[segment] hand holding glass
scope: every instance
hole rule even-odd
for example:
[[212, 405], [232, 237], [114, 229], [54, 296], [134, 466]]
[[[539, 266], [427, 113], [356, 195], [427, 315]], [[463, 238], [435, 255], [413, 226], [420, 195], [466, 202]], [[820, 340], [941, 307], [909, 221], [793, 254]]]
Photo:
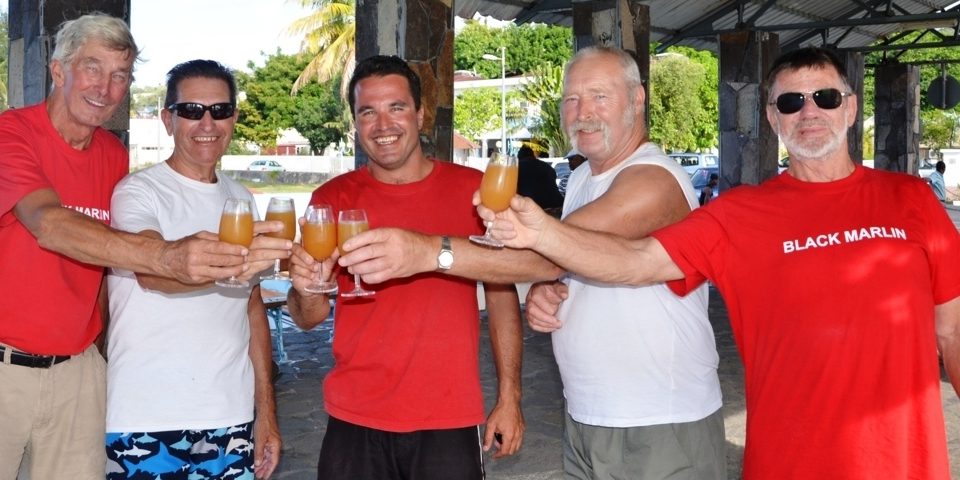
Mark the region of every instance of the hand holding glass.
[[[510, 201], [517, 191], [518, 169], [517, 158], [502, 154], [497, 154], [490, 159], [484, 174], [480, 188], [481, 203], [486, 207], [495, 212], [500, 212], [505, 210], [509, 207]], [[469, 237], [472, 242], [501, 249], [504, 245], [490, 235], [490, 227], [488, 226], [486, 232], [483, 236], [476, 235]]]
[[[341, 254], [345, 254], [344, 244], [352, 237], [369, 229], [368, 221], [364, 210], [360, 209], [354, 210], [345, 210], [340, 212], [338, 224], [338, 237], [339, 247]], [[363, 289], [361, 283], [360, 274], [354, 274], [355, 288], [348, 292], [344, 292], [339, 295], [346, 297], [357, 297], [370, 296], [375, 294], [375, 292]]]
[[[219, 226], [219, 240], [228, 243], [249, 247], [253, 239], [253, 222], [251, 206], [249, 200], [229, 198], [225, 203]], [[216, 280], [216, 285], [233, 288], [247, 288], [249, 283], [239, 281], [235, 275], [226, 280]]]
[[321, 263], [320, 280], [307, 285], [304, 290], [310, 293], [331, 293], [337, 290], [337, 285], [335, 281], [323, 281], [324, 275], [322, 262], [330, 257], [337, 246], [337, 233], [331, 207], [327, 205], [309, 205], [305, 214], [305, 221], [301, 229], [301, 239], [304, 249], [317, 261]]
[[[265, 233], [265, 235], [270, 237], [286, 239], [292, 241], [296, 238], [296, 217], [293, 198], [284, 197], [272, 197], [268, 204], [265, 221], [283, 221], [284, 227], [281, 231]], [[280, 259], [275, 260], [273, 273], [261, 277], [261, 280], [287, 280], [287, 277], [280, 274]]]

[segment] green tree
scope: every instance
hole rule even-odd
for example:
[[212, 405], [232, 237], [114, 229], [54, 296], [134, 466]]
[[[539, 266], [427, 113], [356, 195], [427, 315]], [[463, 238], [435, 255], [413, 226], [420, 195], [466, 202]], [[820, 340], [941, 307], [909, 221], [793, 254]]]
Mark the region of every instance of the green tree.
[[320, 154], [327, 145], [343, 140], [345, 130], [340, 122], [341, 115], [345, 110], [340, 96], [336, 93], [340, 82], [340, 78], [334, 78], [323, 84], [315, 83], [308, 84], [299, 90], [297, 95], [301, 100], [298, 104], [298, 110], [293, 119], [293, 127], [309, 141], [312, 153], [316, 155]]
[[166, 89], [164, 85], [152, 86], [139, 86], [135, 85], [130, 87], [130, 118], [144, 118], [155, 117], [163, 107], [162, 103], [166, 94]]
[[696, 150], [702, 151], [716, 148], [719, 144], [719, 63], [715, 54], [706, 50], [698, 50], [687, 47], [669, 47], [667, 51], [681, 54], [703, 67], [704, 77], [700, 83], [697, 96], [699, 100], [703, 115], [693, 127], [696, 140]]
[[481, 58], [485, 54], [500, 56], [500, 47], [506, 47], [506, 69], [508, 77], [533, 71], [542, 66], [562, 66], [572, 55], [572, 33], [570, 27], [525, 24], [520, 26], [512, 25], [502, 28], [493, 28], [473, 20], [468, 20], [455, 38], [454, 51], [454, 69], [459, 70], [470, 70], [487, 79], [499, 78], [501, 74], [501, 63]]
[[[288, 28], [293, 35], [302, 35], [301, 53], [310, 59], [302, 70], [292, 87], [291, 91], [295, 93], [315, 79], [319, 83], [325, 83], [337, 77], [350, 79], [355, 64], [356, 48], [355, 0], [299, 0], [302, 6], [315, 8], [314, 12], [307, 16], [297, 20]], [[341, 85], [341, 94], [345, 97], [345, 85]]]
[[650, 65], [649, 113], [650, 137], [668, 151], [673, 150], [693, 151], [703, 148], [700, 137], [716, 131], [716, 118], [701, 105], [700, 92], [706, 77], [704, 66], [678, 54], [659, 57]]
[[532, 72], [534, 80], [521, 84], [520, 92], [526, 100], [539, 106], [539, 114], [530, 129], [533, 134], [544, 141], [552, 156], [564, 155], [571, 148], [562, 126], [560, 104], [562, 96], [563, 80], [563, 68], [559, 66], [541, 66]]
[[501, 114], [501, 105], [499, 89], [491, 88], [479, 88], [465, 91], [455, 99], [454, 118], [454, 128], [467, 138], [476, 140], [485, 133], [499, 129]]
[[[236, 138], [252, 142], [263, 148], [275, 146], [278, 133], [284, 129], [293, 127], [310, 140], [312, 149], [319, 150], [329, 142], [321, 144], [331, 132], [323, 130], [325, 124], [340, 120], [339, 112], [343, 109], [335, 95], [336, 78], [322, 84], [311, 84], [294, 96], [290, 95], [291, 88], [309, 59], [296, 55], [286, 55], [278, 52], [267, 57], [263, 66], [259, 67], [252, 62], [248, 63], [249, 72], [237, 72], [238, 89], [245, 94], [239, 104], [239, 118], [236, 128]], [[316, 115], [307, 115], [304, 110], [323, 112]], [[338, 137], [343, 138], [343, 130]]]
[[8, 34], [8, 13], [5, 11], [0, 11], [0, 111], [6, 110], [8, 106], [8, 55], [9, 57], [8, 46], [9, 41]]

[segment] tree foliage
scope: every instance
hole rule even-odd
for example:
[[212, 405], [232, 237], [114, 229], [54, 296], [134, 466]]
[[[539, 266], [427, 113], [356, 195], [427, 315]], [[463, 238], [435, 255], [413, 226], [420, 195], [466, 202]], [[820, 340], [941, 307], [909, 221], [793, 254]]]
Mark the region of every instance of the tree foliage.
[[481, 58], [486, 54], [500, 56], [500, 47], [506, 47], [506, 66], [507, 76], [513, 76], [533, 71], [542, 66], [562, 66], [572, 55], [572, 30], [568, 27], [535, 24], [512, 25], [502, 28], [492, 28], [474, 20], [468, 20], [455, 39], [454, 47], [454, 69], [473, 71], [487, 79], [499, 78], [501, 74], [501, 66], [499, 62]]
[[239, 104], [239, 118], [236, 128], [236, 137], [255, 143], [263, 148], [275, 146], [278, 133], [285, 128], [295, 128], [311, 142], [311, 147], [316, 153], [328, 144], [343, 139], [345, 130], [327, 127], [332, 121], [335, 125], [339, 118], [339, 112], [343, 109], [339, 96], [335, 94], [338, 77], [322, 84], [314, 83], [302, 88], [295, 97], [290, 94], [292, 86], [310, 59], [301, 55], [286, 55], [278, 52], [267, 57], [263, 66], [259, 67], [253, 62], [248, 62], [249, 72], [237, 72], [238, 87], [246, 96]]
[[164, 85], [150, 86], [141, 86], [135, 85], [130, 87], [130, 118], [154, 118], [158, 116], [159, 110], [163, 108], [162, 103], [166, 94], [166, 89]]
[[501, 113], [500, 93], [498, 89], [492, 88], [479, 88], [465, 91], [455, 99], [454, 118], [454, 129], [469, 139], [476, 139], [488, 132], [499, 129]]
[[[302, 35], [301, 53], [309, 57], [310, 61], [302, 70], [292, 87], [293, 94], [311, 82], [325, 83], [337, 77], [349, 79], [353, 71], [356, 53], [355, 43], [356, 39], [355, 0], [299, 0], [302, 6], [315, 8], [311, 14], [295, 21], [289, 28], [289, 32], [294, 35]], [[341, 94], [346, 97], [345, 85], [341, 85]]]
[[701, 96], [707, 76], [706, 70], [704, 66], [682, 55], [668, 55], [656, 59], [650, 66], [649, 117], [651, 139], [669, 151], [693, 151], [708, 148], [715, 144], [717, 133], [717, 114], [715, 109], [712, 113], [702, 102]]
[[563, 80], [563, 68], [559, 66], [542, 66], [531, 72], [534, 79], [521, 85], [520, 90], [521, 95], [527, 100], [538, 105], [540, 112], [530, 129], [533, 134], [544, 141], [552, 156], [561, 156], [570, 150], [570, 144], [563, 130], [561, 116], [560, 104], [562, 96]]

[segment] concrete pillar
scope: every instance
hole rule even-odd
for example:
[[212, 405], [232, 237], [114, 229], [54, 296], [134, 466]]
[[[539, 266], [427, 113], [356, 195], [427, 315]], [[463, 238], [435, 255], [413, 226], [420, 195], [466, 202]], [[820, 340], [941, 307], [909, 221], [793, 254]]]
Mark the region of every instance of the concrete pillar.
[[[638, 64], [644, 88], [649, 92], [648, 84], [650, 60], [649, 51], [649, 39], [650, 21], [649, 6], [634, 0], [600, 0], [576, 1], [572, 3], [573, 19], [574, 52], [590, 46], [611, 46], [621, 48], [632, 53]], [[649, 97], [644, 107], [645, 112], [649, 104]]]
[[850, 157], [856, 164], [862, 164], [863, 158], [863, 137], [864, 133], [863, 122], [864, 63], [863, 54], [858, 52], [843, 52], [841, 58], [845, 64], [847, 77], [856, 96], [857, 106], [857, 119], [853, 126], [849, 129], [847, 138]]
[[[9, 35], [10, 47], [8, 71], [8, 102], [11, 107], [21, 107], [38, 103], [45, 99], [51, 87], [51, 82], [48, 67], [54, 47], [54, 37], [59, 26], [62, 22], [96, 11], [122, 18], [129, 24], [130, 20], [130, 0], [9, 0]], [[129, 96], [104, 127], [113, 131], [126, 143], [129, 126]]]
[[765, 112], [767, 93], [763, 87], [764, 79], [779, 51], [778, 35], [767, 32], [746, 31], [720, 35], [719, 70], [720, 187], [722, 191], [741, 184], [757, 184], [777, 173], [778, 138], [766, 119]]
[[[356, 4], [356, 53], [358, 61], [374, 55], [396, 55], [405, 59], [421, 79], [422, 89], [421, 105], [424, 111], [424, 122], [420, 134], [422, 146], [426, 155], [448, 161], [452, 160], [453, 147], [453, 14], [450, 3], [436, 0], [358, 0]], [[366, 153], [358, 148], [356, 153], [358, 165], [367, 163]]]
[[889, 63], [875, 67], [875, 168], [918, 175], [919, 129], [919, 105], [920, 99], [919, 66]]

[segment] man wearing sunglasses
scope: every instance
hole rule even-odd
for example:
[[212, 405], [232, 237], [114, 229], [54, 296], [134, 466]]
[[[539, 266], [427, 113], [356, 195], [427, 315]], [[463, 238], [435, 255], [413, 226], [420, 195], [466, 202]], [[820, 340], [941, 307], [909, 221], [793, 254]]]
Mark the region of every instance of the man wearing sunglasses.
[[125, 22], [103, 14], [89, 14], [64, 23], [58, 31], [49, 67], [53, 88], [44, 102], [0, 114], [0, 263], [0, 312], [0, 479], [16, 478], [19, 469], [35, 478], [103, 479], [105, 457], [103, 448], [105, 379], [103, 359], [92, 344], [102, 330], [103, 267], [120, 267], [196, 283], [243, 273], [245, 248], [216, 241], [216, 236], [200, 235], [169, 242], [110, 229], [110, 197], [114, 186], [128, 171], [127, 149], [101, 126], [115, 114], [128, 92], [139, 50]]
[[[268, 478], [279, 461], [280, 446], [271, 376], [271, 347], [270, 332], [259, 287], [227, 288], [208, 283], [196, 285], [115, 268], [108, 277], [111, 322], [108, 329], [107, 409], [106, 426], [107, 478], [111, 480], [179, 474], [211, 478]], [[129, 175], [116, 186], [112, 199], [113, 227], [158, 239], [176, 239], [202, 231], [217, 232], [224, 203], [229, 198], [254, 199], [245, 187], [215, 170], [230, 144], [237, 118], [235, 80], [230, 70], [213, 60], [192, 60], [173, 67], [167, 75], [166, 107], [160, 114], [168, 133], [174, 137], [174, 151], [167, 161]], [[245, 281], [256, 272], [272, 266], [275, 258], [287, 258], [293, 242], [256, 234], [247, 260], [253, 267], [238, 278]], [[254, 233], [277, 230], [278, 222], [255, 222]]]
[[636, 285], [666, 281], [677, 294], [685, 294], [709, 278], [723, 294], [745, 370], [748, 419], [743, 479], [863, 478], [947, 480], [950, 476], [940, 390], [939, 352], [955, 392], [960, 390], [960, 235], [924, 182], [909, 175], [863, 168], [852, 161], [846, 147], [847, 128], [853, 124], [857, 106], [843, 66], [832, 52], [813, 47], [787, 52], [777, 60], [767, 78], [767, 118], [791, 154], [789, 170], [759, 186], [734, 188], [678, 223], [634, 241], [587, 231], [551, 219], [526, 198], [514, 197], [510, 209], [500, 215], [478, 206], [482, 217], [493, 224], [492, 233], [513, 248], [532, 248], [573, 272], [598, 280]]

